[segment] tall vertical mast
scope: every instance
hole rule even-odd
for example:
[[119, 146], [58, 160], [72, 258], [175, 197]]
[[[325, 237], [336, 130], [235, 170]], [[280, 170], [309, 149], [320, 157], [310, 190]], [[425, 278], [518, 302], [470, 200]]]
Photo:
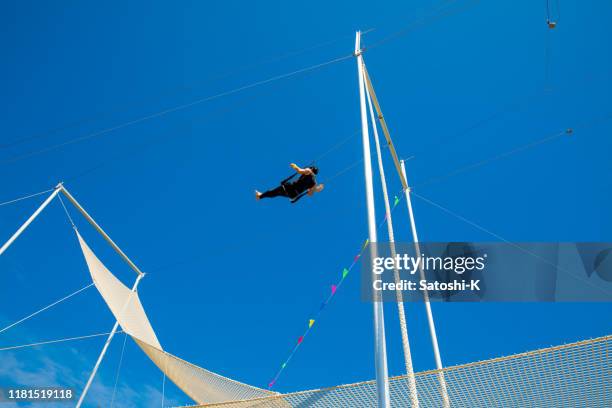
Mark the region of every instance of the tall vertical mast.
[[[366, 94], [375, 143], [382, 189], [383, 193], [386, 215], [386, 222], [387, 226], [391, 257], [395, 259], [396, 253], [393, 224], [386, 180], [383, 163], [379, 137], [370, 93], [366, 86]], [[408, 376], [408, 383], [412, 408], [419, 408], [418, 396], [412, 360], [404, 307], [402, 289], [397, 289], [396, 294], [400, 327], [406, 372]], [[400, 274], [396, 264], [394, 270], [394, 280], [398, 285], [401, 280]]]
[[[366, 195], [367, 211], [368, 215], [369, 247], [371, 259], [377, 258], [376, 249], [377, 236], [375, 216], [375, 208], [373, 190], [373, 183], [368, 123], [366, 109], [363, 61], [360, 44], [361, 34], [358, 30], [356, 34], [355, 55], [357, 60], [362, 131]], [[374, 297], [373, 302], [374, 326], [375, 358], [378, 405], [379, 408], [390, 408], [390, 395], [389, 390], [384, 321], [384, 312], [382, 299]]]
[[[437, 370], [440, 370], [438, 374], [438, 378], [440, 385], [440, 389], [443, 402], [443, 408], [449, 408], [450, 404], [444, 374], [441, 370], [443, 368], [438, 344], [436, 331], [428, 291], [424, 290], [423, 292], [425, 305], [429, 326], [432, 345]], [[405, 189], [405, 195], [408, 209], [416, 256], [420, 257], [421, 253], [419, 241], [413, 212], [410, 194], [410, 186]], [[401, 160], [401, 169], [404, 180], [407, 180], [404, 160]], [[422, 263], [419, 263], [419, 267], [420, 279], [425, 279]]]
[[[392, 157], [406, 196], [407, 203], [415, 249], [418, 257], [421, 253], [412, 208], [410, 194], [410, 189], [406, 180], [405, 164], [398, 159], [388, 128], [366, 68], [364, 64], [363, 69], [367, 86], [371, 99], [375, 108]], [[450, 404], [444, 375], [442, 371], [442, 365], [434, 322], [428, 293], [426, 289], [423, 293], [431, 339], [437, 370], [440, 370], [438, 375], [440, 386], [440, 391], [442, 398], [443, 408], [449, 408]], [[421, 279], [424, 279], [424, 273], [422, 263], [419, 269]]]

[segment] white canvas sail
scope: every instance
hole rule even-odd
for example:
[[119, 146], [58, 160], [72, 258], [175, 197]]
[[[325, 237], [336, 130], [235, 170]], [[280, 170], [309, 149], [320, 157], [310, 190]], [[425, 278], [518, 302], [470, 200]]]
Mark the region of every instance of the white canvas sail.
[[77, 231], [78, 239], [93, 281], [108, 306], [119, 322], [122, 330], [131, 336], [160, 349], [162, 348], [148, 319], [141, 303], [137, 292], [132, 292], [130, 288], [126, 286], [109, 271], [96, 256], [85, 242]]
[[113, 275], [96, 256], [77, 231], [78, 239], [90, 273], [96, 287], [120, 325], [123, 331], [130, 335], [133, 339], [166, 376], [170, 379], [191, 398], [199, 404], [206, 404], [264, 397], [277, 394], [272, 392], [245, 384], [222, 376], [187, 362], [164, 351], [148, 319], [140, 300], [137, 292], [133, 292]]

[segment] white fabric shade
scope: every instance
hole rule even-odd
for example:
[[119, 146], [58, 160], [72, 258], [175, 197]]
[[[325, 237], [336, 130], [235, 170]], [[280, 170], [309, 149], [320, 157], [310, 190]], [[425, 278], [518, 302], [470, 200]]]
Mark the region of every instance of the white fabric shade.
[[165, 375], [190, 397], [199, 404], [206, 404], [264, 397], [277, 394], [272, 392], [245, 384], [222, 376], [187, 362], [164, 351], [148, 319], [140, 300], [137, 292], [133, 292], [111, 273], [96, 256], [77, 231], [78, 239], [91, 275], [96, 287], [124, 331], [130, 336]]

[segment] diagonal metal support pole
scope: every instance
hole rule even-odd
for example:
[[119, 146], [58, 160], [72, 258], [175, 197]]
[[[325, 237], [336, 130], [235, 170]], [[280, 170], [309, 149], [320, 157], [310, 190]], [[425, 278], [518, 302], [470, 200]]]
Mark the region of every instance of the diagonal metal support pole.
[[118, 246], [78, 202], [68, 191], [63, 185], [59, 185], [60, 189], [63, 194], [77, 209], [85, 218], [102, 236], [119, 255], [130, 267], [133, 270], [139, 275], [142, 275], [143, 273], [136, 265]]
[[[405, 193], [415, 249], [417, 256], [421, 253], [410, 197], [410, 188], [407, 182], [404, 162], [399, 160], [391, 136], [372, 83], [365, 65], [363, 68], [365, 81], [378, 116], [379, 121], [385, 137], [399, 177]], [[443, 408], [450, 408], [450, 402], [448, 394], [446, 382], [444, 376], [443, 369], [434, 321], [428, 291], [423, 292], [431, 339], [435, 360], [436, 368], [439, 372], [438, 376]], [[424, 272], [421, 264], [419, 268], [421, 279], [424, 279]]]
[[401, 182], [404, 189], [408, 188], [407, 182], [401, 171], [400, 162], [397, 154], [392, 140], [390, 134], [386, 121], [383, 114], [377, 97], [367, 69], [364, 64], [364, 72], [366, 84], [368, 88], [370, 95], [378, 116], [379, 122], [383, 131], [383, 133], [387, 142], [388, 148], [394, 162], [395, 167]]
[[[137, 277], [126, 302], [120, 313], [120, 316], [128, 306], [134, 292], [136, 292], [139, 282], [146, 275], [136, 265], [115, 243], [68, 191], [60, 182], [52, 192], [39, 207], [21, 226], [0, 249], [1, 256], [12, 244], [28, 227], [40, 214], [60, 192], [73, 204], [86, 219], [132, 269], [137, 273]], [[94, 379], [98, 369], [103, 359], [114, 336], [117, 332], [119, 327], [119, 322], [117, 319], [105, 343], [76, 406], [78, 408], [81, 406]]]
[[[423, 293], [431, 340], [434, 353], [435, 361], [438, 372], [438, 379], [440, 386], [440, 391], [442, 398], [443, 408], [450, 408], [450, 401], [446, 384], [440, 352], [438, 342], [433, 314], [428, 291], [424, 289]], [[420, 256], [421, 252], [410, 195], [410, 186], [404, 190], [406, 199], [416, 256]], [[422, 261], [419, 265], [420, 280], [425, 280], [425, 276]], [[404, 160], [401, 160], [401, 170], [404, 180], [406, 180], [406, 173]]]
[[[381, 186], [383, 191], [383, 195], [386, 213], [386, 220], [389, 242], [391, 257], [395, 259], [397, 254], [396, 250], [393, 223], [384, 168], [380, 143], [371, 97], [368, 87], [366, 87], [366, 94], [377, 154]], [[415, 376], [413, 366], [405, 313], [404, 303], [402, 290], [397, 289], [396, 294], [398, 313], [404, 358], [405, 367], [408, 378], [408, 384], [411, 408], [419, 408], [419, 403]], [[396, 264], [394, 267], [394, 277], [395, 283], [399, 285], [401, 281], [400, 273]]]
[[[70, 193], [63, 185], [59, 185], [60, 189], [62, 193], [109, 244], [130, 267], [135, 272], [138, 274], [125, 305], [120, 311], [119, 316], [123, 314], [137, 289], [139, 282], [145, 275], [138, 267], [119, 247], [91, 216]], [[80, 408], [85, 398], [102, 361], [107, 351], [109, 346], [119, 327], [119, 322], [117, 319], [106, 341], [77, 403], [76, 407]]]
[[[76, 408], [80, 408], [86, 396], [95, 376], [100, 365], [106, 353], [111, 342], [119, 327], [119, 321], [117, 320], [114, 325], [104, 345], [100, 354], [92, 371], [77, 403]], [[134, 292], [136, 292], [140, 280], [144, 277], [144, 273], [137, 276], [137, 277], [130, 294], [119, 315], [123, 314], [123, 313], [128, 306]]]
[[62, 187], [61, 183], [56, 186], [54, 190], [45, 200], [39, 207], [5, 243], [0, 249], [0, 257], [12, 244], [27, 228], [49, 204], [57, 195], [61, 191]]

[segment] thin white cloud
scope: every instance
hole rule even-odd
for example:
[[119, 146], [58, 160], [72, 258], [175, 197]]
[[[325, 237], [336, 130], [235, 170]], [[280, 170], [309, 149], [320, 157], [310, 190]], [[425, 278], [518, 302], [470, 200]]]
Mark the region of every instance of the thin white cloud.
[[[30, 349], [17, 352], [0, 351], [0, 384], [36, 387], [57, 386], [73, 388], [78, 396], [91, 369], [91, 362], [74, 348], [70, 348], [52, 354], [40, 349]], [[162, 396], [160, 389], [150, 384], [140, 384], [136, 386], [120, 379], [115, 395], [113, 408], [160, 407]], [[87, 397], [85, 406], [92, 407], [109, 406], [114, 388], [114, 377], [110, 380], [100, 373], [94, 381]], [[178, 401], [172, 396], [165, 395], [165, 406], [175, 406], [179, 405]], [[69, 405], [65, 403], [44, 403], [45, 408], [64, 408]], [[2, 407], [11, 408], [18, 406], [10, 403], [3, 403]]]

